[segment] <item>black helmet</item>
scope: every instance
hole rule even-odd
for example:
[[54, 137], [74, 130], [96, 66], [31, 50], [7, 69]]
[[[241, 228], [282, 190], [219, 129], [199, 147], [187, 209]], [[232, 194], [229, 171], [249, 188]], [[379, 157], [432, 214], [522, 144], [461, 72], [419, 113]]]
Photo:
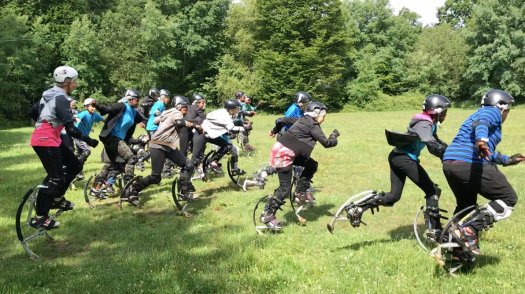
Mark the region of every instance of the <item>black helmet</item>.
[[484, 106], [495, 106], [502, 110], [508, 109], [509, 108], [511, 104], [515, 102], [514, 98], [511, 95], [504, 91], [497, 89], [492, 89], [490, 90], [484, 94], [481, 101], [481, 105]]
[[308, 103], [310, 100], [311, 102], [311, 97], [308, 93], [301, 91], [300, 91], [296, 93], [294, 99], [294, 103]]
[[124, 96], [128, 99], [140, 99], [141, 97], [141, 95], [137, 90], [133, 89], [128, 89], [125, 94]]
[[169, 98], [171, 95], [169, 91], [165, 89], [161, 89], [160, 92], [159, 96], [167, 96]]
[[234, 99], [229, 99], [224, 102], [224, 108], [229, 110], [242, 107], [239, 101]]
[[306, 108], [306, 112], [312, 112], [317, 109], [322, 110], [327, 110], [327, 108], [323, 103], [316, 101], [311, 101], [307, 106]]
[[148, 93], [148, 96], [155, 98], [159, 96], [159, 90], [156, 88], [151, 88]]
[[240, 99], [243, 95], [244, 97], [244, 92], [240, 91], [238, 91], [235, 93], [235, 97], [238, 99]]
[[188, 107], [190, 103], [187, 97], [179, 95], [175, 95], [172, 100], [172, 103], [173, 107], [180, 108]]
[[441, 113], [451, 106], [450, 100], [446, 97], [441, 95], [436, 94], [432, 94], [428, 96], [427, 96], [423, 104], [423, 110], [430, 114], [437, 114]]
[[201, 95], [199, 94], [193, 94], [192, 98], [194, 103], [198, 102], [198, 101], [206, 99]]

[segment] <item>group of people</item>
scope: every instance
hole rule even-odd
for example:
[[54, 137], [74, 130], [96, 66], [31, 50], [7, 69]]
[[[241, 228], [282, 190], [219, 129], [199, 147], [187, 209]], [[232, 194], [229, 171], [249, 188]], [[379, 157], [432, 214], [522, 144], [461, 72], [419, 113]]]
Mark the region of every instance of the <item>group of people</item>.
[[[238, 151], [231, 139], [232, 134], [240, 135], [246, 149], [253, 150], [247, 138], [252, 125], [248, 118], [256, 115], [256, 110], [251, 104], [251, 99], [239, 91], [234, 99], [226, 99], [222, 108], [205, 114], [206, 100], [201, 94], [193, 94], [192, 101], [181, 95], [172, 96], [168, 90], [151, 89], [141, 105], [141, 93], [130, 88], [119, 102], [106, 105], [97, 103], [95, 99], [89, 98], [84, 101], [85, 110], [74, 118], [70, 104], [70, 95], [77, 85], [78, 71], [68, 66], [59, 66], [54, 73], [55, 86], [44, 92], [38, 106], [35, 128], [31, 138], [31, 144], [46, 170], [47, 174], [37, 198], [36, 215], [30, 225], [36, 228], [54, 229], [60, 224], [49, 216], [49, 210], [55, 208], [66, 210], [73, 209], [73, 204], [64, 197], [69, 184], [81, 170], [91, 147], [96, 147], [99, 141], [88, 137], [94, 122], [105, 121], [99, 136], [108, 160], [99, 173], [91, 192], [96, 195], [100, 190], [109, 172], [117, 166], [119, 157], [125, 163], [123, 174], [130, 180], [133, 176], [137, 157], [128, 146], [137, 125], [144, 124], [148, 135], [152, 174], [140, 178], [125, 190], [121, 199], [135, 206], [139, 205], [139, 193], [150, 185], [160, 183], [165, 163], [168, 159], [180, 168], [179, 189], [184, 192], [196, 191], [190, 180], [195, 167], [201, 163], [206, 143], [216, 144], [219, 148], [209, 160], [209, 169], [220, 171], [220, 160], [227, 153], [231, 153], [232, 175], [240, 175], [246, 173], [237, 166]], [[514, 102], [513, 97], [505, 91], [494, 89], [483, 95], [480, 108], [464, 121], [450, 146], [437, 137], [438, 126], [445, 121], [451, 103], [447, 97], [435, 94], [426, 97], [421, 112], [411, 117], [406, 134], [386, 131], [388, 143], [395, 146], [389, 155], [391, 188], [389, 192], [377, 192], [357, 204], [352, 203], [345, 208], [351, 224], [359, 227], [363, 214], [380, 206], [392, 206], [400, 199], [407, 176], [423, 191], [426, 202], [425, 221], [429, 240], [437, 241], [442, 232], [439, 200], [442, 191], [432, 180], [420, 163], [419, 156], [426, 145], [430, 153], [442, 160], [444, 174], [456, 198], [457, 205], [455, 211], [467, 215], [467, 208], [476, 204], [478, 194], [490, 200], [450, 233], [461, 246], [460, 254], [479, 255], [478, 236], [481, 231], [510, 216], [517, 201], [516, 192], [496, 165], [507, 166], [517, 164], [525, 160], [521, 154], [506, 156], [495, 150], [502, 138], [502, 127]], [[278, 173], [279, 186], [268, 200], [259, 221], [278, 231], [283, 226], [275, 215], [291, 191], [293, 172], [300, 172], [294, 194], [294, 201], [298, 203], [311, 203], [315, 201], [311, 187], [312, 180], [318, 168], [318, 163], [310, 156], [317, 142], [326, 148], [337, 147], [340, 132], [335, 128], [327, 137], [321, 128], [327, 114], [327, 106], [321, 102], [312, 100], [310, 94], [301, 91], [296, 93], [294, 102], [281, 118], [277, 119], [269, 135], [277, 139], [270, 152], [270, 166], [265, 169], [265, 175]], [[77, 157], [61, 140], [62, 131], [73, 138], [79, 152]], [[189, 150], [193, 154], [187, 159]]]
[[[32, 110], [31, 115], [35, 123], [35, 129], [31, 137], [31, 145], [39, 157], [47, 173], [37, 199], [36, 215], [29, 224], [36, 228], [55, 229], [60, 223], [49, 216], [50, 209], [72, 210], [74, 205], [64, 197], [65, 193], [71, 183], [81, 172], [85, 161], [91, 152], [89, 147], [96, 147], [100, 140], [104, 146], [102, 158], [106, 160], [101, 170], [97, 175], [90, 193], [96, 197], [104, 197], [102, 191], [107, 183], [110, 174], [119, 169], [127, 182], [134, 177], [135, 166], [139, 160], [136, 153], [129, 146], [137, 141], [133, 136], [136, 126], [145, 127], [149, 136], [138, 139], [143, 143], [148, 142], [152, 168], [151, 174], [145, 177], [140, 177], [124, 191], [121, 200], [126, 201], [135, 206], [139, 205], [139, 192], [152, 184], [160, 183], [163, 169], [167, 158], [180, 168], [179, 189], [184, 192], [196, 191], [190, 180], [195, 166], [201, 163], [206, 143], [216, 144], [219, 148], [209, 160], [210, 168], [220, 171], [220, 160], [226, 153], [231, 153], [232, 174], [237, 175], [246, 173], [237, 166], [238, 157], [236, 147], [229, 138], [231, 133], [243, 133], [247, 137], [249, 132], [247, 118], [256, 114], [256, 109], [247, 107], [245, 111], [241, 113], [247, 95], [238, 91], [236, 99], [227, 99], [224, 103], [224, 107], [205, 114], [206, 99], [201, 94], [193, 94], [191, 104], [188, 98], [181, 95], [171, 97], [169, 90], [152, 88], [144, 101], [140, 103], [142, 96], [138, 90], [128, 89], [121, 100], [111, 104], [101, 104], [92, 98], [84, 99], [84, 111], [77, 114], [73, 111], [71, 94], [77, 86], [78, 73], [74, 68], [67, 66], [56, 67], [53, 75], [55, 86], [45, 92], [40, 100]], [[104, 124], [97, 140], [89, 137], [94, 123], [102, 120]], [[71, 136], [77, 147], [77, 156], [67, 140]], [[191, 150], [191, 158], [187, 159], [187, 153]], [[235, 120], [240, 120], [240, 125], [235, 124]]]

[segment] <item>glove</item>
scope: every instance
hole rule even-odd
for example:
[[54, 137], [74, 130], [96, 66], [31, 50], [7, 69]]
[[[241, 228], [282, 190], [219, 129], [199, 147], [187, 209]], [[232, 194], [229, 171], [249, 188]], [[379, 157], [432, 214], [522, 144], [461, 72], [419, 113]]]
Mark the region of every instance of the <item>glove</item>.
[[339, 131], [336, 129], [334, 129], [330, 136], [329, 135], [330, 139], [337, 139], [340, 135]]
[[91, 137], [84, 137], [83, 140], [87, 144], [92, 147], [95, 148], [98, 146], [99, 142], [98, 140], [90, 138]]
[[519, 153], [518, 153], [511, 156], [508, 164], [506, 165], [514, 165], [519, 163], [523, 161], [525, 161], [525, 157]]
[[478, 154], [478, 156], [484, 158], [488, 161], [490, 161], [490, 157], [492, 154], [488, 145], [487, 142], [480, 140], [479, 139], [476, 143], [476, 147]]

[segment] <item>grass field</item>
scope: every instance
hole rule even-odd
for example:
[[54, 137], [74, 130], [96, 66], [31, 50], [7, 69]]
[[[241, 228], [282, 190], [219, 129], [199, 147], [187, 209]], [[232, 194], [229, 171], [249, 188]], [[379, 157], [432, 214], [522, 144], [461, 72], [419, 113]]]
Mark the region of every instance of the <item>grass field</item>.
[[[39, 183], [44, 178], [44, 170], [29, 144], [30, 127], [0, 131], [0, 240], [0, 293], [138, 293], [142, 292], [201, 293], [495, 293], [524, 292], [525, 220], [523, 205], [519, 202], [511, 218], [500, 223], [484, 235], [481, 244], [482, 254], [473, 270], [462, 272], [456, 279], [441, 271], [432, 259], [419, 248], [412, 232], [412, 218], [423, 201], [423, 193], [411, 183], [407, 183], [402, 199], [393, 208], [384, 208], [374, 215], [366, 214], [363, 219], [369, 225], [356, 229], [345, 223], [338, 223], [334, 236], [325, 229], [337, 207], [351, 195], [367, 189], [389, 190], [389, 170], [387, 156], [391, 149], [384, 138], [384, 129], [404, 130], [414, 110], [398, 112], [329, 114], [323, 126], [326, 134], [337, 126], [341, 134], [337, 148], [325, 149], [318, 145], [312, 156], [321, 163], [314, 181], [318, 206], [304, 213], [309, 222], [304, 226], [298, 225], [288, 203], [278, 215], [287, 223], [282, 233], [257, 235], [252, 224], [251, 213], [256, 201], [266, 193], [271, 193], [277, 184], [277, 177], [271, 177], [265, 190], [253, 190], [245, 193], [233, 186], [227, 177], [217, 178], [208, 183], [195, 182], [197, 190], [210, 198], [197, 201], [194, 206], [195, 214], [191, 219], [177, 214], [169, 198], [170, 180], [165, 180], [158, 186], [151, 187], [142, 194], [140, 209], [125, 206], [121, 211], [115, 204], [118, 199], [111, 199], [91, 210], [83, 200], [81, 190], [69, 191], [66, 197], [76, 203], [75, 209], [60, 216], [61, 228], [51, 232], [57, 241], [49, 244], [43, 239], [31, 241], [31, 248], [42, 257], [37, 261], [30, 260], [19, 244], [14, 229], [14, 217], [19, 201], [27, 189]], [[250, 157], [240, 157], [240, 166], [246, 169], [268, 160], [269, 150], [274, 141], [266, 135], [276, 116], [260, 116], [254, 118], [255, 129], [251, 138], [258, 151]], [[504, 138], [498, 149], [508, 154], [524, 152], [523, 116], [525, 109], [516, 109], [511, 112], [504, 126]], [[454, 199], [442, 173], [440, 161], [425, 151], [421, 157], [422, 164], [443, 190], [441, 207], [453, 211]], [[461, 123], [473, 111], [452, 109], [439, 133], [443, 141], [450, 142]], [[524, 164], [502, 169], [520, 196], [525, 192]], [[100, 168], [98, 147], [85, 165], [85, 175], [92, 174]]]

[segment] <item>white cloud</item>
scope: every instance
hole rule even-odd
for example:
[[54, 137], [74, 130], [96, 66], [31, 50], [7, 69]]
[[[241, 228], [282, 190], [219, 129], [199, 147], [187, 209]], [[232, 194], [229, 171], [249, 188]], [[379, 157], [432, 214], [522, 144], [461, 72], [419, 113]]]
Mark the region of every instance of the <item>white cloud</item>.
[[404, 7], [405, 7], [416, 13], [420, 16], [419, 21], [425, 25], [428, 25], [437, 23], [437, 8], [444, 5], [445, 0], [389, 0], [391, 6], [396, 14]]

